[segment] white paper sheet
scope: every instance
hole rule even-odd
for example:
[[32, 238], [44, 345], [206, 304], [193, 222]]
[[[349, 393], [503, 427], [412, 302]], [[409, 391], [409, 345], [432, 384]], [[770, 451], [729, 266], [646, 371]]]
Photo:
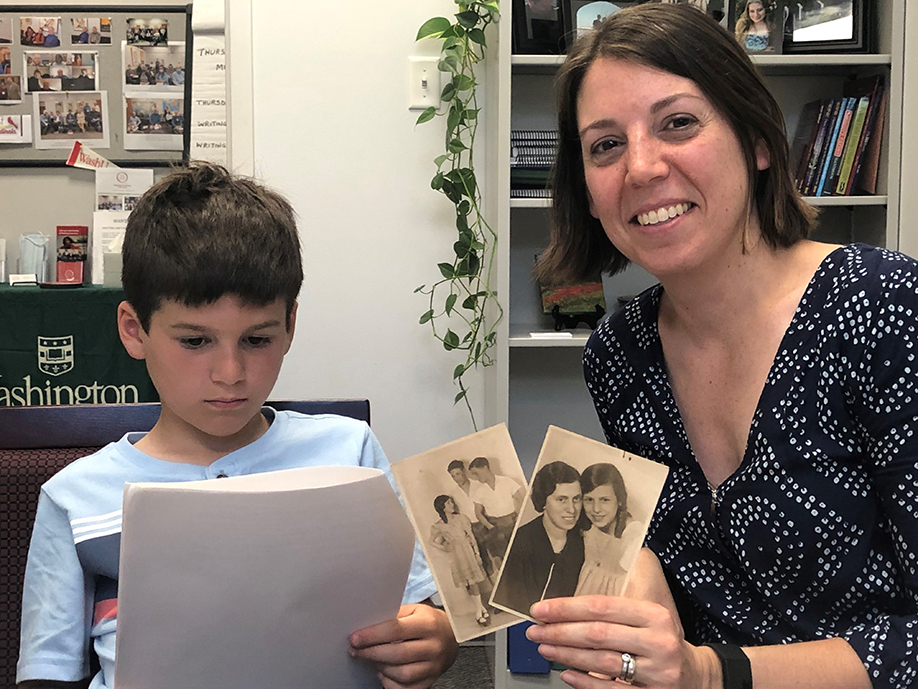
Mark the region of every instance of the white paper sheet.
[[93, 225], [90, 237], [90, 261], [91, 283], [97, 285], [104, 285], [104, 253], [112, 251], [117, 244], [119, 254], [120, 246], [124, 236], [126, 225], [130, 212], [94, 211], [93, 216]]
[[228, 135], [226, 97], [227, 96], [226, 73], [225, 38], [221, 35], [204, 35], [196, 38], [194, 46], [193, 101], [191, 112], [190, 157], [195, 160], [204, 160], [224, 165], [227, 165], [227, 147]]
[[119, 689], [173, 689], [180, 687], [227, 689], [329, 687], [379, 687], [374, 671], [347, 656], [348, 635], [359, 628], [396, 617], [409, 571], [414, 539], [408, 519], [382, 471], [361, 467], [314, 467], [215, 480], [168, 484], [129, 484], [125, 489], [121, 549], [115, 686]]

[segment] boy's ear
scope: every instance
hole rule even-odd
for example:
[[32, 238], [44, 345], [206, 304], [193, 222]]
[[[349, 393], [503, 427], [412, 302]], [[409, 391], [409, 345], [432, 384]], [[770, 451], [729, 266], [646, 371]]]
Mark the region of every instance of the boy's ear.
[[119, 303], [117, 314], [118, 329], [120, 338], [127, 352], [132, 358], [140, 360], [145, 359], [143, 340], [144, 332], [138, 317], [131, 305], [126, 301]]
[[298, 305], [298, 301], [295, 300], [292, 307], [289, 318], [289, 326], [287, 329], [287, 340], [284, 354], [288, 353], [292, 343], [295, 331], [296, 319]]

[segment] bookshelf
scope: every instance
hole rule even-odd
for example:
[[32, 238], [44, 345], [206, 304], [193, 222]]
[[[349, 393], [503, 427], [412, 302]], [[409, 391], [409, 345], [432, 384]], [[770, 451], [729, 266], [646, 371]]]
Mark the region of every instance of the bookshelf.
[[[528, 333], [553, 329], [550, 318], [541, 314], [538, 288], [530, 274], [534, 257], [548, 242], [547, 214], [552, 200], [544, 198], [510, 198], [509, 163], [510, 129], [555, 129], [553, 78], [566, 56], [511, 54], [511, 3], [505, 1], [488, 65], [488, 188], [486, 202], [498, 236], [498, 289], [506, 314], [499, 328], [497, 363], [489, 373], [486, 417], [491, 423], [506, 421], [528, 477], [549, 423], [603, 441], [603, 436], [582, 378], [581, 354], [589, 333], [583, 330], [564, 340], [533, 339]], [[918, 164], [903, 156], [903, 140], [918, 143], [918, 75], [906, 80], [906, 64], [918, 72], [918, 17], [913, 12], [906, 23], [905, 0], [877, 0], [877, 52], [873, 54], [795, 55], [758, 56], [754, 59], [784, 113], [789, 137], [793, 137], [803, 105], [810, 100], [840, 96], [846, 78], [883, 74], [889, 98], [883, 133], [876, 195], [812, 197], [807, 200], [820, 209], [820, 221], [814, 239], [839, 243], [857, 241], [918, 254], [918, 198], [900, 198], [900, 189], [907, 180], [918, 180]], [[550, 677], [514, 675], [507, 671], [505, 632], [500, 632], [495, 643], [495, 689], [558, 688], [565, 687], [554, 672]], [[633, 295], [656, 281], [636, 267], [603, 282], [608, 311], [614, 308], [619, 296]], [[906, 60], [906, 32], [912, 38], [911, 53]]]

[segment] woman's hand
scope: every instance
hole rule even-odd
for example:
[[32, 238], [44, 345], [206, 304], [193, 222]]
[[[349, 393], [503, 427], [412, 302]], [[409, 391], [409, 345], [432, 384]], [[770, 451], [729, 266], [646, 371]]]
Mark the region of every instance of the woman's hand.
[[685, 641], [682, 626], [659, 563], [649, 550], [643, 549], [639, 557], [624, 597], [596, 596], [544, 600], [534, 605], [530, 613], [541, 625], [530, 627], [527, 634], [530, 639], [540, 644], [539, 651], [545, 658], [581, 669], [564, 671], [560, 677], [575, 689], [608, 689], [608, 680], [588, 675], [592, 672], [607, 677], [618, 678], [623, 666], [622, 653], [628, 653], [634, 658], [636, 669], [633, 680], [634, 685], [664, 689], [719, 689], [722, 683], [719, 661], [713, 651], [705, 647], [695, 647]]

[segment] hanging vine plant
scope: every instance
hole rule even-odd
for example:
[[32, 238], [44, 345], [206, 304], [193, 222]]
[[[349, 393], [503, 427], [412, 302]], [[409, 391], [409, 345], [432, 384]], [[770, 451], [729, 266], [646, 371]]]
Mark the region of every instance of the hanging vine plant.
[[445, 151], [434, 160], [437, 169], [430, 187], [446, 196], [454, 206], [457, 237], [450, 260], [437, 264], [442, 278], [429, 285], [422, 285], [414, 291], [428, 296], [428, 308], [419, 319], [421, 325], [429, 324], [435, 338], [441, 342], [446, 350], [465, 352], [465, 360], [453, 370], [453, 380], [459, 389], [453, 403], [465, 402], [474, 430], [478, 430], [464, 377], [470, 370], [493, 365], [492, 349], [496, 343], [496, 326], [504, 315], [491, 284], [498, 237], [482, 214], [480, 191], [474, 169], [474, 146], [479, 120], [475, 66], [484, 59], [486, 48], [485, 28], [499, 19], [499, 0], [476, 0], [464, 2], [457, 1], [459, 11], [453, 18], [435, 17], [425, 22], [417, 33], [417, 40], [431, 38], [443, 41], [438, 69], [451, 77], [439, 96], [445, 111], [439, 114], [437, 107], [430, 106], [417, 118], [418, 125], [442, 116], [446, 117]]

